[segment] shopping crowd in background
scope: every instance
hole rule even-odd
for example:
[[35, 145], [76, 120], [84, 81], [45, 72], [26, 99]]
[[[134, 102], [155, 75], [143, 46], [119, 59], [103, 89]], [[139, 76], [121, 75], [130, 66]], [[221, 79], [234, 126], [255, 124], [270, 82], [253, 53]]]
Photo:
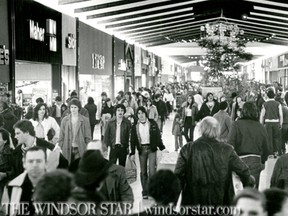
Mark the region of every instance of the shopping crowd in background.
[[[40, 215], [33, 203], [42, 202], [57, 203], [61, 202], [70, 203], [95, 203], [97, 207], [102, 203], [117, 202], [123, 211], [116, 215], [127, 215], [124, 209], [128, 206], [132, 209], [134, 198], [133, 192], [127, 177], [127, 162], [135, 163], [137, 152], [140, 166], [140, 177], [143, 199], [153, 198], [155, 203], [150, 212], [141, 212], [140, 215], [172, 215], [179, 214], [176, 209], [169, 213], [157, 213], [157, 207], [176, 207], [179, 196], [182, 190], [181, 207], [190, 206], [236, 206], [241, 212], [231, 212], [218, 215], [288, 215], [288, 154], [286, 154], [286, 144], [288, 140], [288, 94], [283, 91], [280, 86], [267, 86], [258, 90], [256, 94], [247, 91], [247, 95], [238, 95], [234, 91], [227, 95], [218, 95], [212, 92], [202, 95], [201, 86], [195, 86], [191, 83], [173, 83], [149, 88], [141, 88], [136, 91], [119, 91], [114, 101], [105, 91], [98, 96], [88, 97], [87, 104], [82, 105], [76, 92], [72, 92], [65, 104], [58, 95], [50, 108], [41, 97], [36, 100], [37, 105], [28, 109], [24, 116], [19, 115], [6, 101], [0, 101], [0, 195], [3, 203], [28, 203], [25, 212], [19, 213], [19, 209], [12, 206], [2, 209], [1, 214], [16, 215]], [[178, 157], [174, 173], [168, 170], [157, 170], [157, 150], [168, 152], [162, 139], [164, 122], [173, 116], [171, 133], [175, 138], [175, 151]], [[277, 159], [270, 182], [271, 188], [259, 193], [260, 174], [269, 158]], [[245, 189], [237, 193], [233, 186], [232, 173], [239, 177]], [[100, 140], [93, 139], [96, 124], [100, 125]], [[109, 215], [115, 215], [114, 211], [110, 208]], [[54, 209], [53, 215], [62, 215]], [[191, 209], [184, 214], [192, 215]]]

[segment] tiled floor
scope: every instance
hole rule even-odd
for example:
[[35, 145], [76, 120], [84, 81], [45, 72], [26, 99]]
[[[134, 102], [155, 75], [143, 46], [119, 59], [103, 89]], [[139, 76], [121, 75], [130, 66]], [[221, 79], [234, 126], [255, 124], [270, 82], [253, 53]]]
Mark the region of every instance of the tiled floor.
[[[140, 168], [138, 155], [136, 153], [135, 161], [136, 159], [137, 171], [137, 181], [131, 184], [132, 189], [134, 194], [134, 200], [133, 212], [135, 213], [140, 211], [144, 209], [143, 208], [151, 206], [154, 202], [152, 198], [150, 198], [147, 200], [143, 200], [142, 197], [142, 189], [140, 179]], [[169, 118], [165, 123], [162, 136], [163, 142], [166, 147], [166, 149], [175, 157], [176, 152], [172, 153], [174, 150], [174, 137], [172, 134], [172, 125], [174, 117], [174, 114], [172, 113]], [[94, 132], [94, 139], [100, 139], [100, 130], [99, 125], [96, 125]], [[163, 153], [161, 152], [157, 152], [159, 158]], [[163, 168], [170, 168], [167, 166], [160, 166]]]

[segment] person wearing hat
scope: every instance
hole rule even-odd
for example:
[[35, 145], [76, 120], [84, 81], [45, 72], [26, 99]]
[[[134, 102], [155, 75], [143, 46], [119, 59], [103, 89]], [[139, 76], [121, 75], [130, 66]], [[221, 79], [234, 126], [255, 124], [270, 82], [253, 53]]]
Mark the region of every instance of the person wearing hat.
[[104, 158], [99, 150], [88, 150], [82, 155], [84, 156], [80, 159], [78, 168], [75, 174], [75, 183], [79, 186], [83, 188], [88, 191], [96, 191], [100, 186], [101, 182], [107, 177], [108, 173], [108, 169], [110, 165], [109, 161]]
[[[132, 189], [127, 180], [126, 174], [125, 172], [125, 168], [122, 166], [110, 163], [110, 165], [108, 169], [108, 174], [104, 181], [103, 185], [100, 189], [100, 191], [104, 197], [105, 201], [116, 202], [126, 203], [130, 203], [132, 208], [132, 206], [134, 201], [134, 197]], [[99, 150], [103, 156], [103, 146], [101, 141], [99, 140], [92, 140], [87, 146], [87, 150]]]

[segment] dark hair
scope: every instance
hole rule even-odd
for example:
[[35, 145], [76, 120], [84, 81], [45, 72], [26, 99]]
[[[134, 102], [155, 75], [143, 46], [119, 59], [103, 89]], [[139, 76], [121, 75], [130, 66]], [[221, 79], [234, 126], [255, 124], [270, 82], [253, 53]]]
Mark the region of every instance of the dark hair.
[[74, 98], [71, 100], [70, 100], [68, 104], [70, 110], [71, 105], [74, 105], [78, 107], [79, 108], [78, 113], [82, 107], [81, 104], [81, 103], [78, 99]]
[[94, 104], [94, 99], [92, 97], [88, 97], [88, 104]]
[[102, 92], [101, 94], [101, 98], [102, 96], [106, 96], [107, 98], [107, 93], [106, 92]]
[[38, 121], [39, 120], [38, 117], [38, 112], [41, 108], [43, 106], [45, 107], [45, 111], [44, 118], [48, 118], [48, 108], [46, 104], [44, 103], [38, 103], [34, 109], [33, 118], [34, 121]]
[[266, 198], [266, 204], [268, 215], [269, 216], [273, 216], [277, 213], [280, 212], [284, 203], [288, 198], [288, 194], [286, 191], [276, 188], [272, 188], [264, 191], [264, 194]]
[[249, 102], [245, 102], [242, 108], [241, 115], [241, 119], [248, 119], [258, 121], [258, 112], [256, 104], [254, 102], [248, 101]]
[[208, 100], [208, 98], [210, 95], [214, 96], [213, 93], [209, 92], [208, 92], [206, 96], [206, 100]]
[[[193, 103], [194, 105], [195, 100], [193, 95], [188, 95], [187, 98], [187, 108], [188, 106], [189, 105], [189, 108], [192, 108]], [[190, 104], [188, 102], [188, 98], [191, 97], [192, 101]]]
[[23, 133], [27, 133], [27, 131], [30, 135], [35, 137], [35, 130], [33, 125], [32, 122], [28, 121], [30, 120], [22, 119], [24, 120], [20, 120], [14, 124], [13, 128], [15, 129], [17, 128], [23, 132]]
[[252, 188], [245, 188], [245, 189], [240, 192], [240, 193], [235, 196], [233, 201], [233, 205], [236, 206], [238, 202], [241, 198], [248, 198], [253, 200], [260, 201], [262, 206], [265, 211], [266, 209], [266, 199], [264, 195], [256, 189]]
[[220, 110], [224, 110], [228, 107], [228, 103], [225, 101], [221, 102], [220, 101], [219, 108]]
[[122, 104], [117, 104], [114, 108], [114, 113], [116, 114], [117, 109], [119, 108], [123, 110], [124, 110], [124, 114], [126, 111], [126, 107]]
[[275, 97], [275, 95], [274, 91], [270, 89], [269, 91], [268, 89], [267, 95], [269, 99], [271, 99]]
[[122, 90], [118, 92], [118, 93], [122, 99], [124, 96], [124, 92]]
[[62, 101], [62, 100], [61, 96], [56, 96], [55, 101]]
[[[127, 91], [129, 92], [127, 92], [124, 94], [129, 96], [129, 100], [133, 99], [132, 98], [132, 96], [131, 92]], [[129, 101], [128, 100], [128, 102], [129, 102]]]
[[47, 162], [47, 157], [46, 150], [43, 148], [38, 146], [34, 146], [30, 148], [29, 148], [25, 151], [23, 155], [23, 159], [25, 160], [28, 152], [43, 151], [44, 155], [45, 162], [46, 160]]
[[76, 91], [75, 90], [71, 92], [70, 97], [77, 97], [78, 95]]
[[181, 187], [180, 182], [176, 175], [170, 170], [159, 170], [152, 176], [151, 177], [148, 183], [148, 192], [150, 196], [154, 198], [157, 203], [166, 206], [170, 203], [172, 203], [176, 204], [181, 191]]
[[57, 169], [57, 170], [50, 172], [45, 173], [39, 180], [35, 188], [35, 191], [33, 196], [35, 201], [38, 202], [63, 202], [67, 201], [70, 196], [71, 192], [73, 188], [73, 180], [72, 176], [69, 172], [65, 170]]
[[9, 108], [9, 106], [7, 102], [3, 101], [1, 101], [1, 104], [4, 111], [6, 109]]
[[8, 131], [3, 128], [0, 128], [0, 133], [2, 136], [3, 141], [6, 141], [5, 145], [8, 146], [10, 146], [10, 135]]
[[43, 98], [39, 97], [36, 99], [36, 103], [38, 104], [39, 103], [44, 103], [44, 102]]
[[154, 99], [157, 99], [161, 97], [161, 94], [158, 93], [154, 95]]
[[148, 114], [146, 108], [142, 106], [141, 106], [137, 108], [136, 114], [138, 117], [138, 112], [141, 111], [143, 112], [141, 113], [145, 113], [146, 118], [148, 118]]

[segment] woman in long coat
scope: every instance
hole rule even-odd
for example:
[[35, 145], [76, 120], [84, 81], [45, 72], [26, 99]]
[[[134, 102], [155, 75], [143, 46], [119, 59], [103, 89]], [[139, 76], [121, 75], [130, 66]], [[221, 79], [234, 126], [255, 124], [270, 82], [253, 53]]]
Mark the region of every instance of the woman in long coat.
[[65, 157], [69, 162], [69, 164], [78, 158], [83, 156], [83, 155], [86, 150], [87, 145], [91, 140], [91, 130], [89, 120], [88, 118], [80, 114], [79, 111], [81, 109], [81, 105], [80, 101], [76, 99], [72, 99], [69, 103], [69, 108], [71, 113], [68, 116], [64, 117], [61, 123], [59, 142], [59, 146], [62, 148], [62, 152]]
[[214, 206], [229, 205], [230, 194], [228, 192], [229, 183], [232, 178], [231, 171], [236, 172], [240, 177], [244, 186], [254, 186], [254, 178], [250, 176], [249, 170], [245, 163], [241, 160], [234, 150], [232, 146], [221, 142], [218, 142], [216, 138], [220, 136], [220, 127], [218, 121], [212, 117], [205, 117], [201, 123], [200, 128], [202, 135], [200, 138], [183, 146], [179, 154], [175, 170], [175, 174], [180, 178], [182, 189], [182, 205], [209, 205]]

